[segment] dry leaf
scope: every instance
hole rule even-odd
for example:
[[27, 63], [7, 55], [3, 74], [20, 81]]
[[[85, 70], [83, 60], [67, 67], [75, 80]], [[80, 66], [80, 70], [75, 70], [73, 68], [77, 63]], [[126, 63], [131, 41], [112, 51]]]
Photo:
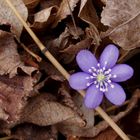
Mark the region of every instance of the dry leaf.
[[[22, 33], [23, 26], [22, 24], [16, 16], [12, 10], [7, 4], [5, 1], [6, 0], [0, 0], [0, 24], [3, 24], [3, 21], [7, 21], [12, 27], [12, 32], [18, 36], [16, 37], [20, 37], [21, 31]], [[12, 3], [15, 7], [24, 20], [25, 21], [27, 20], [28, 14], [27, 8], [25, 6], [22, 0], [11, 0]]]
[[139, 47], [140, 47], [140, 1], [138, 0], [122, 0], [124, 1], [118, 0], [108, 0], [104, 9], [101, 15], [101, 22], [105, 25], [109, 26], [109, 30], [101, 36], [104, 36], [102, 37], [109, 36], [111, 40], [112, 39], [113, 42], [117, 44], [124, 49], [129, 50]]
[[[0, 76], [0, 109], [2, 113], [1, 115], [0, 113], [0, 118], [2, 118], [6, 121], [11, 123], [15, 122], [19, 119], [20, 115], [20, 113], [22, 109], [26, 103], [26, 99], [30, 94], [33, 89], [33, 79], [29, 77], [17, 76], [11, 79], [10, 79], [6, 76]], [[2, 117], [7, 117], [5, 118]]]
[[91, 32], [91, 38], [93, 39], [93, 43], [97, 46], [99, 46], [101, 40], [100, 37], [99, 33], [97, 29], [99, 21], [96, 11], [93, 5], [92, 0], [81, 0], [80, 10], [78, 16], [84, 21], [89, 24], [90, 28], [89, 26], [89, 30], [93, 31]]
[[44, 9], [54, 6], [58, 6], [59, 7], [62, 0], [40, 0], [40, 9]]
[[[61, 133], [65, 135], [69, 135], [69, 134], [81, 137], [94, 137], [98, 135], [99, 133], [103, 131], [109, 127], [109, 124], [105, 121], [103, 121], [98, 124], [94, 126], [93, 123], [89, 124], [86, 129], [86, 127], [84, 127], [82, 128], [69, 125], [66, 124], [65, 121], [57, 125], [58, 129]], [[140, 91], [138, 90], [136, 91], [135, 91], [133, 96], [130, 101], [126, 109], [125, 110], [120, 112], [116, 115], [112, 116], [112, 119], [116, 122], [118, 122], [120, 120], [132, 111], [132, 110], [136, 105], [140, 96], [138, 95], [140, 95]], [[91, 120], [91, 118], [88, 119]], [[89, 126], [91, 127], [88, 127]]]
[[32, 9], [36, 7], [40, 2], [40, 0], [23, 0], [24, 4], [26, 5], [28, 9]]
[[42, 127], [36, 126], [32, 124], [24, 124], [24, 125], [17, 127], [16, 131], [11, 134], [15, 136], [13, 137], [17, 140], [56, 140], [57, 138], [57, 130], [54, 129], [56, 128], [50, 127]]
[[[76, 6], [76, 4], [80, 1], [78, 0], [62, 0], [62, 1], [59, 8], [55, 18], [55, 20], [53, 24], [53, 27], [56, 27], [59, 22], [64, 19], [69, 15], [71, 14], [71, 12], [72, 10], [73, 11]], [[70, 8], [69, 7], [68, 5], [68, 1], [70, 6]], [[71, 7], [71, 10], [70, 12], [70, 9]]]
[[64, 121], [63, 124], [67, 125], [76, 126], [80, 126], [80, 128], [84, 126], [85, 126], [85, 117], [84, 119], [83, 114], [81, 110], [79, 110], [78, 106], [76, 104], [73, 100], [70, 94], [70, 90], [69, 87], [68, 87], [64, 84], [62, 84], [61, 88], [60, 88], [58, 93], [59, 93], [58, 99], [59, 97], [59, 102], [60, 102], [65, 105], [69, 107], [78, 114], [78, 115], [72, 118], [70, 118]]
[[17, 44], [15, 43], [13, 35], [10, 33], [0, 30], [0, 75], [9, 74], [9, 77], [12, 77], [16, 75], [17, 73], [17, 69], [20, 68], [26, 73], [30, 75], [31, 75], [32, 72], [36, 70], [37, 69], [33, 67], [29, 67], [25, 66], [23, 62], [21, 62], [19, 55], [17, 51]]
[[77, 114], [71, 108], [64, 106], [57, 102], [53, 101], [48, 101], [45, 94], [41, 94], [43, 95], [37, 96], [37, 97], [32, 99], [27, 105], [22, 114], [22, 116], [21, 121], [36, 124], [42, 126], [52, 125], [65, 120], [72, 118], [76, 118]]
[[75, 56], [80, 50], [85, 49], [89, 49], [91, 45], [92, 40], [88, 38], [86, 39], [85, 39], [81, 41], [74, 45], [74, 44], [69, 45], [68, 47], [60, 51], [61, 53], [60, 59], [62, 59], [65, 64], [67, 64], [73, 61], [75, 57]]
[[47, 8], [40, 11], [34, 15], [34, 22], [32, 26], [30, 26], [34, 29], [38, 29], [36, 30], [41, 29], [46, 29], [46, 27], [47, 27], [54, 21], [58, 7], [57, 6], [53, 6], [48, 8]]
[[119, 137], [118, 134], [112, 129], [108, 129], [106, 130], [101, 133], [96, 137], [95, 136], [94, 140], [122, 140], [117, 138]]

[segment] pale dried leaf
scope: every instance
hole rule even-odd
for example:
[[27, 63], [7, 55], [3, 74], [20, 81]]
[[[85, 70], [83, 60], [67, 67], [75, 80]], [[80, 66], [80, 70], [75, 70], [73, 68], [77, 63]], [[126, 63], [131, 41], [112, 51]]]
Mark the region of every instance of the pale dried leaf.
[[135, 1], [129, 0], [122, 0], [124, 1], [118, 0], [108, 0], [104, 9], [101, 15], [101, 22], [105, 25], [109, 26], [109, 30], [105, 33], [104, 32], [103, 37], [109, 36], [113, 41], [113, 42], [117, 44], [124, 49], [129, 50], [139, 47], [140, 47], [140, 1], [138, 0], [133, 0]]
[[54, 21], [58, 7], [57, 6], [53, 6], [48, 8], [47, 8], [40, 11], [34, 15], [34, 22], [32, 26], [30, 27], [37, 29], [45, 29], [47, 27]]
[[76, 118], [77, 114], [70, 108], [60, 104], [60, 103], [53, 101], [48, 101], [45, 94], [43, 94], [31, 100], [27, 106], [24, 110], [22, 114], [23, 114], [22, 117], [23, 122], [26, 122], [36, 124], [42, 126], [52, 125], [57, 123], [72, 118]]
[[29, 67], [25, 66], [23, 62], [21, 62], [19, 55], [17, 51], [17, 45], [12, 34], [4, 31], [0, 30], [0, 75], [9, 74], [9, 77], [12, 77], [16, 75], [17, 73], [17, 69], [20, 68], [26, 73], [30, 75], [31, 75], [32, 72], [36, 70], [37, 69], [33, 67]]
[[[73, 11], [76, 6], [76, 4], [80, 1], [78, 0], [62, 0], [62, 1], [59, 8], [55, 18], [55, 22], [53, 23], [53, 27], [56, 27], [59, 22], [64, 19], [69, 15], [71, 14], [71, 12], [72, 10]], [[71, 11], [70, 11], [70, 10], [68, 5], [68, 1], [71, 9]]]
[[26, 103], [26, 99], [30, 94], [33, 89], [33, 79], [29, 77], [17, 76], [13, 78], [10, 79], [6, 76], [0, 76], [0, 110], [4, 112], [2, 113], [6, 113], [4, 114], [0, 114], [0, 118], [4, 117], [1, 115], [7, 115], [5, 116], [7, 117], [2, 119], [8, 122], [12, 122], [11, 123], [15, 122], [19, 119], [20, 115], [20, 113]]
[[[0, 0], [0, 24], [4, 24], [3, 23], [4, 20], [8, 22], [12, 27], [12, 32], [16, 34], [18, 38], [19, 36], [20, 38], [21, 31], [22, 33], [23, 26], [22, 24], [16, 16], [12, 10], [7, 4], [5, 1], [6, 0]], [[25, 21], [27, 20], [28, 14], [27, 8], [25, 6], [22, 0], [11, 0], [12, 3], [15, 7], [21, 16], [24, 20]]]

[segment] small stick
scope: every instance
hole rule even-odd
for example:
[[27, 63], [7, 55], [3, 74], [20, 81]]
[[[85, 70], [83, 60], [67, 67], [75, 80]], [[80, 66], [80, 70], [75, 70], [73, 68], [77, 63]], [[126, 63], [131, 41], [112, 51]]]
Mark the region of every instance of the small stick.
[[[70, 76], [69, 74], [60, 64], [52, 55], [41, 42], [37, 37], [33, 31], [31, 30], [23, 19], [13, 5], [10, 1], [11, 0], [5, 0], [9, 6], [13, 11], [18, 18], [21, 22], [27, 31], [38, 46], [40, 49], [44, 54], [50, 61], [61, 73], [64, 77], [68, 80]], [[104, 111], [101, 107], [97, 107], [95, 110], [103, 117], [101, 118], [105, 118], [103, 119], [108, 122], [108, 123], [116, 132], [122, 139], [127, 140], [131, 140], [128, 137], [118, 126]], [[84, 98], [85, 95], [85, 91], [78, 91]]]
[[24, 49], [26, 51], [39, 62], [43, 61], [42, 60], [42, 58], [33, 52], [28, 49], [23, 43], [20, 43], [21, 45]]
[[76, 24], [74, 17], [72, 13], [72, 8], [71, 10], [70, 4], [68, 0], [66, 0], [69, 8], [72, 20], [75, 30], [77, 37], [80, 38], [78, 34], [78, 30]]
[[20, 42], [18, 38], [15, 37], [17, 41], [24, 49], [26, 51], [39, 62], [43, 61], [42, 60], [42, 58], [33, 52], [28, 49], [24, 44]]

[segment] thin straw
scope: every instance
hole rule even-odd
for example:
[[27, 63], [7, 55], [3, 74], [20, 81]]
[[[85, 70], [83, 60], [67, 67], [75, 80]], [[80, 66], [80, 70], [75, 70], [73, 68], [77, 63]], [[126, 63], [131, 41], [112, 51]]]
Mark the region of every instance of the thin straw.
[[[13, 11], [18, 18], [21, 22], [27, 31], [38, 46], [40, 49], [44, 54], [50, 61], [67, 80], [68, 80], [70, 76], [69, 74], [60, 64], [52, 55], [47, 49], [46, 51], [46, 48], [37, 37], [32, 30], [31, 30], [23, 19], [13, 5], [9, 0], [5, 0], [9, 6]], [[131, 140], [128, 137], [118, 126], [104, 111], [101, 107], [97, 107], [95, 110], [101, 115], [104, 120], [108, 122], [108, 123], [116, 132], [122, 139], [127, 140]], [[83, 97], [85, 96], [85, 92], [83, 91], [78, 91]]]

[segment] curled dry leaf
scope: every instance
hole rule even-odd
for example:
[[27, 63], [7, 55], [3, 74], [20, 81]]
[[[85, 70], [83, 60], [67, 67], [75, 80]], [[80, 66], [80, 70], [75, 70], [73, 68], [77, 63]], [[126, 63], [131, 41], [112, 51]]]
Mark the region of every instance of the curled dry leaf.
[[[15, 35], [16, 33], [17, 37], [20, 37], [21, 31], [22, 33], [23, 26], [22, 24], [13, 12], [11, 8], [9, 7], [5, 1], [6, 0], [0, 0], [0, 24], [3, 24], [3, 21], [7, 21], [12, 27], [12, 30], [11, 30]], [[11, 0], [12, 3], [20, 14], [25, 21], [27, 20], [28, 14], [27, 8], [25, 6], [22, 0]]]
[[17, 51], [17, 45], [12, 34], [4, 31], [0, 30], [0, 75], [9, 74], [9, 77], [12, 77], [16, 75], [17, 73], [17, 69], [20, 68], [26, 73], [30, 75], [31, 75], [32, 72], [36, 70], [37, 69], [33, 67], [29, 67], [25, 66], [23, 62], [21, 62], [20, 57]]
[[77, 35], [74, 30], [74, 25], [73, 27], [70, 23], [68, 26], [68, 27], [65, 28], [64, 32], [61, 33], [59, 37], [46, 43], [46, 45], [48, 49], [58, 60], [63, 61], [63, 63], [67, 64], [73, 61], [76, 53], [80, 50], [82, 49], [89, 48], [91, 44], [91, 39], [87, 38], [84, 37], [84, 33], [82, 29], [78, 27], [77, 28], [77, 32], [80, 37], [84, 39], [83, 40], [79, 42], [79, 41], [76, 36], [77, 36]]
[[91, 34], [92, 33], [90, 37], [93, 39], [93, 44], [96, 44], [94, 45], [99, 46], [101, 40], [100, 37], [99, 33], [97, 29], [99, 21], [96, 11], [92, 2], [92, 0], [81, 0], [80, 10], [78, 15], [79, 17], [80, 18], [84, 21], [89, 24], [90, 27], [87, 29], [91, 30]]
[[[103, 131], [109, 127], [109, 124], [105, 121], [103, 121], [98, 124], [94, 126], [93, 123], [88, 125], [88, 127], [84, 127], [82, 128], [69, 125], [66, 125], [68, 124], [64, 122], [66, 121], [59, 123], [57, 126], [58, 130], [63, 134], [65, 135], [69, 135], [69, 134], [81, 137], [94, 137], [98, 135], [99, 133]], [[140, 90], [136, 90], [127, 107], [124, 111], [120, 112], [116, 115], [112, 116], [112, 119], [116, 122], [117, 122], [127, 115], [128, 114], [129, 114], [136, 105], [140, 96], [139, 97], [140, 93]], [[92, 120], [90, 117], [89, 120]]]
[[21, 110], [22, 110], [26, 103], [26, 99], [30, 94], [33, 89], [33, 79], [29, 77], [17, 76], [13, 78], [10, 79], [6, 76], [0, 76], [0, 111], [1, 109], [0, 118], [5, 121], [8, 122], [14, 123], [19, 119]]
[[36, 124], [42, 126], [52, 125], [63, 121], [71, 118], [71, 119], [76, 117], [78, 115], [72, 109], [61, 104], [57, 102], [53, 101], [48, 101], [45, 94], [40, 94], [42, 95], [35, 97], [37, 98], [33, 98], [25, 108], [22, 114], [22, 116], [21, 121]]
[[23, 0], [24, 4], [26, 5], [28, 9], [32, 9], [36, 7], [40, 2], [40, 0]]
[[34, 15], [34, 22], [32, 26], [30, 26], [34, 29], [45, 29], [47, 27], [54, 21], [58, 7], [57, 6], [53, 6], [48, 8], [47, 8], [40, 11]]
[[67, 64], [73, 61], [75, 57], [75, 56], [80, 50], [85, 49], [89, 49], [91, 45], [92, 40], [90, 38], [86, 38], [88, 39], [85, 39], [75, 44], [72, 44], [68, 46], [68, 47], [61, 51], [60, 50], [61, 54], [60, 59], [62, 59], [65, 64]]
[[101, 15], [101, 22], [105, 25], [109, 26], [109, 30], [101, 36], [105, 37], [108, 36], [112, 39], [112, 41], [117, 44], [124, 49], [129, 50], [139, 47], [140, 47], [140, 1], [138, 0], [133, 0], [135, 1], [129, 0], [122, 0], [124, 1], [118, 0], [108, 0], [104, 9]]
[[[73, 11], [76, 6], [76, 4], [80, 1], [78, 0], [62, 0], [62, 1], [59, 8], [55, 18], [55, 20], [53, 24], [53, 27], [56, 27], [59, 22], [64, 19], [69, 15], [71, 14], [71, 11]], [[68, 1], [71, 8], [71, 10], [69, 8], [68, 3]]]

